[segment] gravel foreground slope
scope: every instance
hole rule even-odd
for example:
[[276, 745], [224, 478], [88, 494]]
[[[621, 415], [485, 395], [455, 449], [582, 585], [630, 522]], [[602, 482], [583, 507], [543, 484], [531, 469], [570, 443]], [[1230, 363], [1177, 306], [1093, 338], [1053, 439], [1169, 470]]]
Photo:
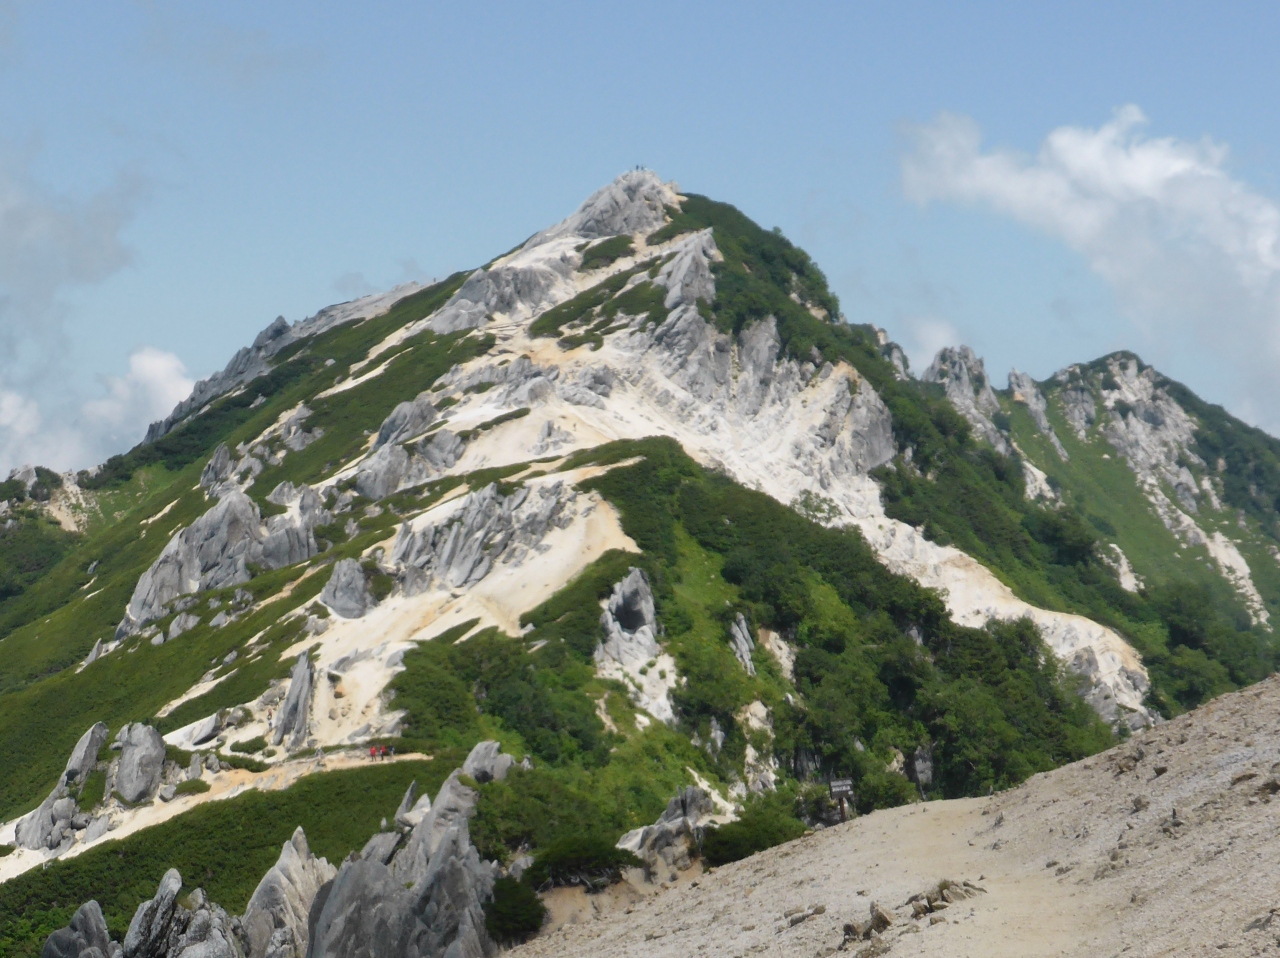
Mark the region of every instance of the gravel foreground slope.
[[[799, 839], [635, 902], [630, 911], [572, 925], [516, 949], [512, 956], [728, 956], [913, 955], [934, 956], [1226, 956], [1280, 953], [1280, 706], [1280, 679], [1272, 678], [1140, 734], [1101, 755], [1033, 778], [1019, 788], [989, 798], [936, 802], [883, 811]], [[935, 889], [944, 879], [985, 889], [920, 917], [912, 917], [911, 897]], [[846, 924], [867, 924], [875, 903], [891, 912], [893, 924], [872, 939], [849, 938]]]

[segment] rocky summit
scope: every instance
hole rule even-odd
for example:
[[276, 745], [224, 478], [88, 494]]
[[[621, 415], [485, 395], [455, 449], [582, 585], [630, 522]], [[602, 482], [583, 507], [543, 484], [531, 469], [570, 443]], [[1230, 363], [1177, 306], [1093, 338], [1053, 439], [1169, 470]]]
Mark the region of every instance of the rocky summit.
[[917, 376], [887, 332], [846, 317], [810, 256], [733, 208], [636, 169], [591, 195], [577, 211], [480, 268], [331, 307], [294, 324], [278, 318], [127, 451], [78, 474], [24, 466], [0, 487], [0, 954], [89, 958], [477, 958], [518, 946], [528, 954], [1121, 954], [1253, 954], [1275, 946], [1274, 894], [1257, 868], [1275, 852], [1264, 828], [1277, 763], [1268, 740], [1280, 591], [1280, 444], [1123, 351], [1038, 379], [1013, 369], [1003, 389], [970, 347], [947, 347]]

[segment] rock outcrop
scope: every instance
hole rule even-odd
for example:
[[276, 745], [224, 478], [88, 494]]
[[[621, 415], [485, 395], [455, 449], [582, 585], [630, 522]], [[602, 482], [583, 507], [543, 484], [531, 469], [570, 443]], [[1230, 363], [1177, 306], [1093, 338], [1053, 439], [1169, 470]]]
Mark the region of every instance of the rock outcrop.
[[402, 525], [393, 544], [392, 559], [406, 594], [416, 594], [432, 587], [465, 588], [483, 579], [498, 561], [517, 563], [553, 529], [567, 524], [566, 508], [575, 500], [578, 493], [561, 482], [522, 487], [504, 497], [494, 483], [464, 498], [459, 506], [438, 521]]
[[270, 371], [272, 357], [287, 346], [304, 339], [311, 338], [337, 326], [378, 315], [387, 311], [399, 300], [421, 288], [415, 282], [356, 300], [327, 307], [314, 315], [291, 325], [280, 316], [260, 332], [251, 346], [240, 349], [222, 371], [196, 383], [190, 395], [179, 403], [167, 417], [150, 424], [144, 441], [151, 444], [179, 425], [189, 417], [198, 413], [209, 403], [239, 386], [248, 383]]
[[401, 443], [420, 435], [434, 422], [439, 418], [439, 412], [430, 399], [430, 394], [424, 391], [412, 400], [399, 403], [385, 419], [379, 429], [374, 448], [380, 448], [388, 444]]
[[643, 664], [657, 656], [661, 651], [657, 639], [657, 624], [653, 597], [646, 574], [640, 568], [632, 567], [621, 581], [615, 585], [601, 618], [601, 626], [606, 636], [595, 652], [597, 661], [607, 658], [625, 666]]
[[600, 620], [603, 638], [593, 654], [597, 673], [603, 677], [621, 681], [628, 685], [632, 702], [659, 720], [671, 724], [676, 720], [669, 694], [678, 682], [675, 660], [662, 650], [657, 638], [659, 630], [650, 586], [643, 570], [632, 566], [625, 578], [615, 585]]
[[[361, 495], [376, 501], [403, 490], [415, 487], [439, 476], [456, 463], [464, 451], [466, 444], [455, 433], [441, 428], [407, 448], [392, 441], [379, 447], [358, 465], [356, 475], [356, 491]], [[405, 429], [413, 428], [410, 423]]]
[[182, 887], [181, 877], [177, 869], [170, 869], [163, 877], [153, 898], [140, 904], [131, 922], [123, 943], [122, 958], [244, 958], [234, 931], [234, 923], [222, 908], [208, 901], [202, 890], [197, 888], [187, 896], [185, 906], [177, 901]]
[[663, 183], [657, 174], [649, 170], [633, 170], [622, 174], [609, 184], [594, 193], [569, 217], [528, 240], [523, 248], [530, 249], [564, 236], [570, 236], [593, 239], [623, 234], [652, 231], [662, 226], [665, 220], [666, 207], [679, 205], [680, 200], [675, 183]]
[[1062, 461], [1068, 461], [1069, 457], [1047, 416], [1047, 402], [1043, 394], [1031, 376], [1014, 369], [1009, 374], [1008, 380], [1013, 400], [1025, 404], [1038, 430], [1048, 439]]
[[165, 744], [158, 731], [152, 727], [141, 723], [133, 723], [122, 727], [115, 740], [121, 749], [113, 780], [113, 789], [127, 803], [136, 804], [153, 796], [159, 785], [166, 753]]
[[276, 716], [271, 738], [272, 745], [284, 745], [290, 750], [296, 750], [305, 746], [309, 725], [310, 706], [314, 681], [313, 669], [308, 653], [302, 652], [298, 657], [292, 670], [289, 690]]
[[273, 570], [308, 559], [319, 551], [312, 529], [332, 519], [313, 489], [305, 485], [295, 489], [290, 483], [286, 490], [273, 490], [274, 502], [287, 507], [286, 513], [269, 517], [264, 525], [256, 502], [234, 487], [224, 492], [220, 501], [189, 526], [174, 535], [159, 556], [139, 580], [116, 634], [118, 638], [135, 633], [149, 622], [165, 615], [167, 603], [182, 595], [249, 582], [251, 564]]
[[112, 942], [104, 916], [97, 901], [92, 900], [85, 903], [78, 908], [67, 927], [54, 931], [45, 942], [41, 951], [41, 958], [114, 958], [120, 951], [120, 945]]
[[351, 619], [362, 617], [375, 603], [368, 586], [363, 568], [355, 559], [347, 558], [335, 563], [330, 578], [320, 596], [321, 601], [341, 617]]
[[285, 842], [275, 865], [265, 874], [252, 895], [240, 922], [240, 938], [247, 958], [306, 958], [309, 941], [308, 915], [320, 889], [336, 876], [336, 870], [326, 859], [316, 857], [310, 850], [302, 828], [298, 827], [289, 841]]
[[730, 626], [730, 644], [736, 658], [748, 674], [753, 676], [757, 673], [751, 656], [754, 649], [754, 643], [747, 623], [742, 613], [738, 613]]
[[344, 862], [331, 886], [318, 895], [313, 913], [309, 958], [353, 958], [369, 954], [370, 942], [378, 942], [377, 954], [393, 958], [440, 955], [452, 958], [485, 958], [499, 951], [485, 929], [483, 905], [492, 895], [496, 867], [481, 861], [469, 837], [468, 820], [473, 813], [478, 794], [459, 780], [462, 774], [504, 776], [511, 756], [502, 756], [496, 742], [485, 742], [475, 747], [462, 769], [455, 770], [445, 782], [429, 812], [414, 826], [406, 844], [385, 864], [386, 846], [393, 844], [376, 834], [363, 853]]
[[616, 847], [632, 852], [645, 863], [646, 876], [651, 881], [666, 880], [671, 873], [689, 868], [701, 844], [702, 828], [714, 812], [714, 806], [710, 794], [695, 786], [688, 786], [670, 801], [666, 809], [654, 825], [639, 828], [625, 834], [617, 843]]
[[991, 418], [1001, 410], [981, 361], [968, 346], [942, 348], [921, 377], [923, 382], [942, 384], [949, 400], [956, 409], [973, 427], [976, 434], [987, 441], [1000, 453], [1008, 455], [1010, 448], [1007, 438], [996, 426]]
[[73, 750], [58, 783], [41, 805], [16, 823], [15, 840], [18, 847], [36, 850], [56, 848], [73, 840], [74, 832], [90, 824], [89, 816], [81, 811], [75, 799], [71, 797], [72, 788], [81, 784], [96, 764], [99, 751], [107, 738], [109, 730], [105, 723], [97, 723], [81, 736]]

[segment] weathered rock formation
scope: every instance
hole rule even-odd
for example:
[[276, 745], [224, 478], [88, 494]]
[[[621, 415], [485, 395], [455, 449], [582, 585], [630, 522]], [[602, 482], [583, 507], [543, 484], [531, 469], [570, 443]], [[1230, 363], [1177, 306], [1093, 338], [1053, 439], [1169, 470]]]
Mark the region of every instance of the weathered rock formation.
[[158, 731], [150, 726], [140, 723], [131, 723], [123, 727], [117, 735], [116, 742], [121, 748], [112, 783], [113, 790], [127, 803], [136, 804], [153, 796], [159, 785], [166, 753], [165, 744]]
[[714, 805], [709, 794], [697, 786], [688, 786], [670, 801], [666, 809], [654, 825], [639, 828], [625, 834], [618, 842], [616, 847], [632, 852], [645, 863], [646, 875], [650, 881], [666, 880], [671, 873], [689, 868], [700, 847], [703, 826], [714, 812]]
[[190, 395], [179, 403], [168, 416], [151, 424], [143, 441], [150, 443], [160, 438], [214, 400], [270, 371], [270, 359], [288, 345], [318, 335], [337, 326], [378, 315], [387, 311], [399, 300], [417, 291], [419, 287], [415, 282], [385, 292], [327, 307], [314, 315], [291, 325], [280, 316], [259, 333], [252, 346], [240, 349], [223, 370], [204, 380], [197, 382]]
[[1037, 428], [1050, 442], [1061, 459], [1066, 462], [1069, 457], [1047, 416], [1047, 402], [1043, 394], [1031, 376], [1014, 369], [1009, 374], [1008, 380], [1013, 400], [1025, 404]]
[[73, 788], [81, 784], [96, 764], [99, 751], [107, 738], [109, 730], [105, 723], [97, 723], [82, 735], [75, 746], [57, 785], [40, 805], [16, 824], [15, 839], [18, 847], [36, 850], [59, 847], [64, 841], [70, 842], [75, 830], [87, 827], [90, 823], [90, 817], [80, 810], [76, 800], [70, 796]]
[[309, 941], [308, 916], [319, 890], [336, 876], [336, 869], [325, 859], [312, 855], [302, 828], [298, 827], [289, 841], [284, 843], [279, 859], [258, 884], [240, 921], [240, 938], [247, 958], [306, 958]]
[[625, 666], [642, 665], [659, 654], [661, 650], [657, 640], [657, 624], [653, 597], [646, 574], [640, 568], [632, 567], [625, 578], [615, 585], [606, 607], [601, 616], [601, 625], [606, 637], [596, 649], [595, 657], [597, 661], [606, 658]]
[[380, 428], [373, 447], [378, 448], [388, 444], [401, 443], [420, 435], [434, 422], [439, 418], [439, 412], [430, 399], [430, 393], [423, 391], [414, 400], [399, 403], [386, 418]]
[[663, 651], [657, 640], [659, 630], [650, 586], [643, 570], [632, 567], [622, 581], [616, 584], [600, 620], [603, 636], [593, 655], [597, 673], [603, 677], [621, 681], [628, 685], [632, 703], [668, 725], [676, 721], [670, 695], [678, 680], [675, 660]]
[[369, 589], [362, 566], [355, 559], [347, 558], [335, 563], [329, 580], [319, 598], [336, 613], [344, 618], [350, 619], [359, 618], [375, 604]]
[[754, 649], [754, 643], [747, 623], [742, 613], [738, 613], [730, 627], [730, 644], [736, 658], [748, 674], [754, 676], [756, 672], [751, 656]]
[[271, 739], [273, 745], [284, 745], [290, 750], [300, 749], [306, 742], [309, 725], [310, 706], [314, 680], [313, 669], [307, 652], [302, 652], [298, 657], [292, 670], [289, 691], [276, 717]]
[[309, 958], [352, 958], [371, 954], [370, 945], [377, 942], [377, 955], [398, 958], [442, 955], [451, 958], [485, 958], [499, 951], [485, 929], [483, 905], [492, 895], [496, 866], [481, 861], [469, 837], [467, 822], [473, 812], [477, 793], [459, 781], [460, 775], [501, 777], [509, 766], [494, 743], [482, 743], [474, 749], [462, 769], [455, 770], [442, 787], [431, 809], [414, 827], [407, 842], [387, 864], [384, 857], [391, 842], [375, 835], [363, 853], [344, 862], [332, 884], [321, 891], [312, 910]]
[[466, 444], [454, 433], [441, 428], [408, 448], [393, 442], [377, 447], [375, 452], [358, 464], [356, 476], [356, 491], [367, 498], [379, 500], [405, 489], [412, 488], [437, 477], [455, 464], [465, 450]]
[[163, 877], [153, 898], [140, 904], [131, 922], [123, 943], [122, 958], [243, 958], [243, 954], [233, 930], [233, 921], [221, 907], [208, 901], [202, 890], [197, 888], [186, 897], [186, 907], [177, 901], [183, 883], [177, 869], [170, 869]]
[[482, 580], [498, 561], [517, 563], [553, 529], [567, 524], [566, 508], [576, 499], [576, 491], [560, 482], [533, 487], [523, 486], [506, 497], [492, 484], [468, 496], [442, 520], [415, 525], [407, 522], [400, 527], [391, 554], [406, 594], [414, 594], [435, 586], [442, 588], [463, 588]]
[[941, 384], [944, 388], [948, 399], [956, 409], [973, 427], [976, 434], [987, 441], [1000, 453], [1007, 454], [1011, 451], [1006, 437], [995, 425], [991, 417], [1001, 411], [982, 363], [969, 346], [942, 348], [922, 377], [922, 381]]
[[111, 941], [105, 919], [97, 901], [92, 900], [80, 906], [72, 917], [68, 927], [54, 931], [45, 942], [41, 952], [41, 958], [114, 958], [120, 951], [120, 945]]
[[276, 570], [312, 557], [319, 550], [312, 529], [332, 519], [313, 489], [305, 485], [297, 489], [290, 485], [272, 491], [273, 501], [288, 508], [286, 513], [269, 517], [264, 525], [257, 504], [236, 488], [227, 489], [218, 503], [189, 526], [174, 535], [159, 556], [139, 580], [117, 632], [117, 637], [133, 634], [149, 622], [165, 615], [166, 605], [178, 596], [248, 582], [250, 564]]

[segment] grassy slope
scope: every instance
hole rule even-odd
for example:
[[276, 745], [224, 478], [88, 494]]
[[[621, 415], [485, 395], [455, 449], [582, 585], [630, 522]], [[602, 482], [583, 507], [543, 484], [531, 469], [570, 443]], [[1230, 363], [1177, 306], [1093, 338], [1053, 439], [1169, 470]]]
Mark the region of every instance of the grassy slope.
[[[1043, 384], [1049, 401], [1048, 417], [1071, 459], [1064, 463], [1039, 433], [1024, 407], [1003, 398], [1013, 435], [1026, 455], [1059, 486], [1067, 509], [1081, 515], [1101, 540], [1119, 543], [1146, 587], [1139, 596], [1116, 596], [1104, 607], [1095, 605], [1086, 613], [1118, 629], [1143, 655], [1155, 685], [1151, 703], [1170, 715], [1216, 694], [1261, 678], [1275, 668], [1276, 644], [1270, 632], [1251, 625], [1238, 598], [1203, 547], [1185, 547], [1162, 523], [1138, 486], [1132, 470], [1103, 437], [1097, 423], [1082, 442], [1061, 414], [1055, 383]], [[1220, 529], [1237, 541], [1255, 573], [1255, 581], [1269, 607], [1276, 601], [1276, 566], [1260, 523], [1250, 515], [1241, 530], [1232, 511], [1213, 512], [1206, 501], [1196, 520], [1207, 530]], [[1195, 607], [1178, 599], [1190, 595]], [[1188, 615], [1196, 621], [1186, 628]]]
[[[391, 331], [428, 313], [451, 294], [456, 278], [402, 301], [387, 316], [329, 331], [288, 362], [305, 362], [307, 370], [226, 432], [200, 432], [203, 453], [196, 457], [190, 444], [176, 444], [190, 461], [161, 476], [177, 459], [136, 467], [109, 490], [125, 501], [146, 489], [144, 502], [116, 523], [84, 538], [7, 612], [10, 631], [0, 643], [0, 768], [0, 819], [35, 804], [49, 787], [78, 736], [96, 720], [113, 726], [148, 717], [195, 682], [210, 665], [300, 602], [306, 591], [256, 617], [215, 632], [204, 627], [158, 649], [142, 642], [135, 651], [115, 653], [79, 674], [68, 668], [82, 660], [97, 639], [111, 636], [138, 579], [175, 530], [190, 523], [209, 507], [197, 481], [206, 455], [221, 440], [233, 445], [258, 435], [282, 413], [327, 387]], [[303, 452], [287, 455], [279, 476], [261, 477], [253, 492], [263, 496], [281, 479], [315, 479], [330, 461], [358, 449], [400, 398], [426, 388], [455, 363], [487, 349], [490, 341], [473, 335], [420, 339], [402, 346], [380, 377], [312, 405], [315, 414], [307, 426], [323, 425], [327, 434]], [[283, 666], [261, 662], [202, 703], [219, 702], [230, 692], [260, 691]], [[334, 553], [339, 556], [384, 535], [396, 519], [390, 514], [364, 526], [366, 532]], [[258, 578], [250, 588], [265, 595], [298, 576], [298, 571], [283, 570]], [[99, 560], [93, 587], [86, 592], [89, 564]], [[176, 500], [176, 504], [153, 526], [145, 522]], [[321, 579], [307, 587], [314, 593], [324, 584]]]

